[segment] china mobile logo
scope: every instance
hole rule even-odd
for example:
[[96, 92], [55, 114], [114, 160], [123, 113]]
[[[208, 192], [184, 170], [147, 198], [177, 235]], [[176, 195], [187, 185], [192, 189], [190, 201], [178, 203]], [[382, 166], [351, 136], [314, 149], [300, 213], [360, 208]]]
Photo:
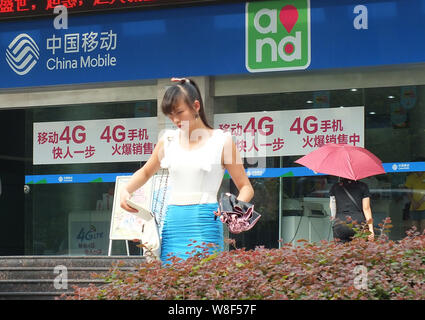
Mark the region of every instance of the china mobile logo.
[[279, 1], [271, 1], [249, 2], [246, 5], [246, 68], [251, 72], [278, 71], [287, 70], [306, 69], [310, 63], [310, 0], [281, 0]]
[[25, 75], [35, 66], [39, 59], [40, 55], [40, 51], [37, 45], [33, 39], [27, 34], [24, 33], [19, 35], [11, 42], [6, 50], [6, 61], [13, 71], [19, 75]]

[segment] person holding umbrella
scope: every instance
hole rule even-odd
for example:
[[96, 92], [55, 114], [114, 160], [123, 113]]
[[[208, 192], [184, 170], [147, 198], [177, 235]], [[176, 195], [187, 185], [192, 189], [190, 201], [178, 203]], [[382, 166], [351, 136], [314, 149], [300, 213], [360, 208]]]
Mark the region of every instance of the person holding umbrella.
[[367, 238], [371, 241], [374, 240], [374, 232], [372, 215], [372, 211], [370, 205], [370, 194], [368, 186], [365, 183], [344, 178], [341, 178], [340, 182], [336, 183], [332, 186], [329, 194], [330, 196], [331, 220], [335, 220], [333, 227], [333, 232], [334, 238], [338, 238], [343, 242], [351, 241], [355, 233], [353, 229], [347, 226], [346, 221], [348, 217], [360, 223], [366, 221], [370, 234]]
[[368, 186], [364, 183], [357, 180], [375, 175], [385, 173], [381, 160], [374, 155], [369, 151], [361, 147], [344, 144], [337, 144], [329, 143], [317, 149], [302, 157], [295, 162], [305, 166], [317, 173], [327, 174], [337, 176], [341, 178], [340, 182], [333, 185], [330, 191], [331, 220], [335, 220], [333, 228], [334, 234], [334, 238], [339, 238], [344, 242], [351, 241], [355, 231], [342, 222], [349, 216], [358, 222], [366, 221], [370, 232], [368, 239], [373, 241], [374, 235], [372, 213], [370, 205], [370, 194]]

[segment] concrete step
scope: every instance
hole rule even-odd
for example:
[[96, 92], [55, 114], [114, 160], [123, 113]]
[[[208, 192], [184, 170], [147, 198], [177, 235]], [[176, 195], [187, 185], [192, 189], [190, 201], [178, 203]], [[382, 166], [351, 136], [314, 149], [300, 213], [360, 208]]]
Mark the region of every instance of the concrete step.
[[61, 288], [56, 289], [54, 280], [44, 279], [22, 279], [18, 280], [0, 280], [0, 293], [11, 292], [54, 292], [61, 293], [69, 291], [73, 291], [73, 286], [86, 287], [90, 284], [100, 285], [106, 283], [102, 280], [98, 279], [67, 279], [66, 287], [62, 287], [66, 283], [64, 282], [55, 283], [61, 285]]
[[122, 266], [131, 266], [138, 265], [146, 259], [140, 256], [115, 256], [111, 257], [103, 256], [0, 256], [0, 267], [31, 267], [35, 266], [40, 267], [54, 267], [59, 265], [63, 265], [67, 267], [110, 267], [114, 264], [118, 263], [122, 263]]
[[[0, 292], [0, 300], [55, 300], [59, 298], [62, 294], [63, 293], [53, 292]], [[67, 291], [69, 292], [64, 292], [70, 294], [74, 293], [71, 291]]]
[[[111, 257], [103, 256], [0, 256], [0, 300], [50, 300], [58, 298], [64, 293], [73, 293], [73, 286], [86, 287], [90, 284], [101, 285], [105, 283], [104, 279], [94, 278], [92, 274], [105, 274], [114, 267], [126, 271], [135, 271], [139, 265], [145, 261], [145, 258], [140, 256], [115, 256]], [[55, 267], [62, 266], [55, 272]], [[66, 279], [64, 278], [66, 269]]]
[[[0, 267], [0, 280], [23, 279], [55, 279], [60, 274], [62, 274], [62, 271], [55, 273], [55, 268], [51, 267]], [[70, 279], [93, 279], [92, 274], [104, 275], [113, 268], [109, 267], [67, 267], [67, 277]], [[137, 270], [135, 266], [128, 267], [119, 267], [120, 270], [131, 271]]]

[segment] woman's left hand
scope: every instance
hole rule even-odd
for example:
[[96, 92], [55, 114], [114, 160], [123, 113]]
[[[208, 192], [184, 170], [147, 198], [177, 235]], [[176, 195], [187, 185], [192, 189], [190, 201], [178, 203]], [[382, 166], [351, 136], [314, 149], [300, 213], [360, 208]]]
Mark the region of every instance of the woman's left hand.
[[221, 214], [220, 210], [218, 207], [216, 212], [215, 210], [214, 213], [216, 216], [217, 217], [219, 217]]

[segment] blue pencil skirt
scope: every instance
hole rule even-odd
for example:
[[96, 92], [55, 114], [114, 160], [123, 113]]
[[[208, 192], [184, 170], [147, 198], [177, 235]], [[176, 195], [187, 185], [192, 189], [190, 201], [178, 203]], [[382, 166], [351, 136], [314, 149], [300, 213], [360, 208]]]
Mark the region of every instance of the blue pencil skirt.
[[[203, 243], [214, 243], [217, 247], [210, 249], [211, 253], [218, 251], [223, 251], [224, 247], [223, 234], [223, 226], [220, 219], [214, 219], [215, 215], [213, 211], [217, 211], [218, 203], [210, 203], [206, 204], [184, 205], [168, 205], [162, 232], [161, 261], [166, 264], [171, 262], [166, 260], [171, 256], [175, 256], [186, 260], [190, 255], [189, 253], [195, 249], [194, 247]], [[201, 248], [196, 250], [201, 252]]]

